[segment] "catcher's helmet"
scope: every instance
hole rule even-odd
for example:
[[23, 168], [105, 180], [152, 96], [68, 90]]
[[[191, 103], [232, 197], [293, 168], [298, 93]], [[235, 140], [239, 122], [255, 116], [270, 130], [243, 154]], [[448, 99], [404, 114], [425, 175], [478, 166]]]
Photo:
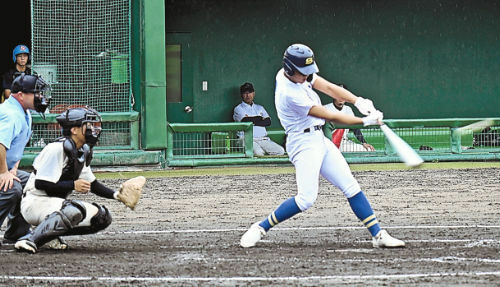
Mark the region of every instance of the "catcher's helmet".
[[81, 126], [85, 123], [89, 122], [94, 123], [101, 123], [101, 118], [98, 112], [93, 109], [89, 107], [81, 107], [69, 109], [65, 111], [55, 118], [62, 127], [70, 127]]
[[14, 48], [13, 53], [13, 62], [16, 63], [16, 59], [17, 55], [22, 54], [28, 54], [29, 57], [30, 52], [28, 47], [24, 45], [18, 45]]
[[315, 62], [314, 55], [313, 51], [307, 46], [302, 44], [293, 44], [287, 48], [284, 54], [283, 61], [283, 67], [288, 76], [293, 76], [295, 70], [304, 75], [310, 75], [317, 72], [318, 74], [319, 70]]
[[61, 126], [64, 136], [71, 136], [71, 127], [80, 127], [87, 123], [95, 123], [91, 128], [87, 128], [85, 136], [86, 140], [86, 143], [92, 146], [96, 144], [101, 132], [101, 117], [97, 111], [89, 107], [82, 107], [78, 108], [69, 109], [64, 112], [55, 118]]

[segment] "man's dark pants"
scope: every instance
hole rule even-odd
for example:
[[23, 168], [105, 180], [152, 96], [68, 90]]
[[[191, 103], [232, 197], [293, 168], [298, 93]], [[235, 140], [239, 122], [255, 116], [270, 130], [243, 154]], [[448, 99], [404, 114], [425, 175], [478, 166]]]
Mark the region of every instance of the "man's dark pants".
[[20, 211], [20, 205], [24, 187], [29, 179], [30, 173], [24, 171], [18, 170], [16, 175], [22, 182], [14, 181], [13, 187], [6, 191], [0, 190], [0, 225], [1, 227], [6, 217], [8, 218], [7, 228], [4, 234], [4, 241], [16, 241], [20, 237], [26, 235], [30, 229], [30, 225], [24, 219]]

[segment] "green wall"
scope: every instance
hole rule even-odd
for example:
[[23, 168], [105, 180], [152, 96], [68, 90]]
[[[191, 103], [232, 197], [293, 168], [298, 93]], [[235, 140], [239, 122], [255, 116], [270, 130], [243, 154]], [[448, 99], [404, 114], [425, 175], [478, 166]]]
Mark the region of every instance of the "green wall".
[[[287, 46], [296, 42], [307, 44], [314, 50], [321, 75], [335, 83], [344, 83], [353, 93], [372, 99], [377, 107], [383, 111], [386, 118], [396, 119], [500, 116], [500, 5], [498, 1], [410, 1], [404, 0], [382, 1], [282, 0], [228, 1], [185, 1], [165, 0], [166, 32], [191, 32], [191, 49], [193, 68], [193, 122], [221, 122], [232, 121], [232, 108], [241, 101], [238, 88], [245, 81], [253, 82], [256, 88], [256, 102], [265, 106], [274, 119], [273, 126], [280, 127], [274, 107], [274, 77], [281, 64], [282, 55]], [[202, 91], [203, 80], [208, 81], [208, 91]], [[329, 100], [322, 96], [324, 104]]]

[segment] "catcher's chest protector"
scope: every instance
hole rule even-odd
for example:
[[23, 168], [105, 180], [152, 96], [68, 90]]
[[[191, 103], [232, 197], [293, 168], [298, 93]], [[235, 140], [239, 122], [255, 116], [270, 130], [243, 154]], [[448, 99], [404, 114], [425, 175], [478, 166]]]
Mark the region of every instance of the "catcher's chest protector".
[[76, 180], [78, 179], [83, 168], [85, 163], [89, 164], [92, 157], [92, 152], [88, 146], [89, 145], [85, 145], [81, 148], [77, 149], [75, 144], [73, 140], [69, 138], [65, 138], [63, 144], [64, 152], [68, 159], [67, 165], [63, 169], [62, 174], [60, 180]]

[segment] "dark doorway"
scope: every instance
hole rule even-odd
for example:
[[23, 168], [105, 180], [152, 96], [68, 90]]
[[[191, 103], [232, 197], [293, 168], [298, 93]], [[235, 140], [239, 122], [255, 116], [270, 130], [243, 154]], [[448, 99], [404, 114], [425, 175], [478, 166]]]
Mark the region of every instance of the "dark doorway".
[[9, 1], [2, 1], [0, 5], [2, 13], [2, 38], [0, 48], [0, 73], [2, 74], [13, 66], [12, 54], [14, 47], [20, 44], [23, 44], [29, 47], [31, 52], [31, 13], [30, 0], [18, 0], [13, 2]]

